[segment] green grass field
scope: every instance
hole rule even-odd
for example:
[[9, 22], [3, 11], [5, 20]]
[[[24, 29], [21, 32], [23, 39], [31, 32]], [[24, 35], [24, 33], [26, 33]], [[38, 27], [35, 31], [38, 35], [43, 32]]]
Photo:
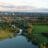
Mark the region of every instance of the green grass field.
[[48, 32], [48, 25], [33, 25], [33, 32], [32, 32], [34, 37], [39, 41], [37, 42], [43, 43], [44, 42], [48, 43], [48, 38], [42, 35], [41, 33], [44, 32]]
[[48, 32], [48, 25], [33, 25], [33, 32]]

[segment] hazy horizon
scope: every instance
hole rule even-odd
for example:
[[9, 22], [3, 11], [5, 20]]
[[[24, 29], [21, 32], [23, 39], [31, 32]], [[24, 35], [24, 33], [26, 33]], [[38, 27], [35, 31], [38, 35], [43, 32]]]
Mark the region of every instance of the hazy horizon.
[[35, 12], [38, 11], [36, 12], [41, 11], [41, 12], [44, 11], [42, 12], [48, 11], [48, 0], [0, 0], [0, 11], [28, 11], [26, 12], [30, 11], [28, 12], [35, 11]]

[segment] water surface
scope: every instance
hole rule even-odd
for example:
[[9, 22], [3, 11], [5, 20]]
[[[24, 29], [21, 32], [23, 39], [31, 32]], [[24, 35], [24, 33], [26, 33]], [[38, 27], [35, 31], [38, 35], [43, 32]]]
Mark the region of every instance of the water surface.
[[0, 48], [38, 48], [38, 46], [33, 45], [31, 41], [29, 42], [27, 38], [21, 35], [19, 37], [19, 35], [14, 38], [10, 39], [9, 38], [1, 41], [0, 42]]

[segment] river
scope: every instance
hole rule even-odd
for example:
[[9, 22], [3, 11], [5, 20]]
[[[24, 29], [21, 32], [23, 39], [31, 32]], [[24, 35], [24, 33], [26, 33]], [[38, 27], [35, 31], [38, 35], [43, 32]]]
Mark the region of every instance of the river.
[[32, 43], [27, 41], [27, 38], [21, 35], [20, 36], [16, 36], [16, 38], [8, 39], [7, 39], [0, 41], [0, 48], [37, 48], [39, 47], [32, 44]]
[[31, 41], [27, 41], [29, 40], [25, 37], [26, 36], [20, 35], [22, 31], [20, 28], [20, 33], [18, 33], [18, 35], [16, 37], [12, 38], [5, 39], [0, 41], [0, 48], [38, 48], [38, 46], [34, 45], [33, 45]]

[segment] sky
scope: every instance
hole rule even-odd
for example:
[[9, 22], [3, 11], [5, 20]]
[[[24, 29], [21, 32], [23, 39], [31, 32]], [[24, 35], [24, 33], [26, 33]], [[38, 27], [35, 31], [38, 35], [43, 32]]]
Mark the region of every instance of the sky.
[[[18, 10], [32, 10], [33, 8], [38, 9], [48, 9], [48, 0], [0, 0], [0, 9], [1, 11], [4, 10], [2, 11], [7, 10], [15, 10], [13, 11]], [[17, 9], [16, 10], [16, 8], [17, 8]]]

